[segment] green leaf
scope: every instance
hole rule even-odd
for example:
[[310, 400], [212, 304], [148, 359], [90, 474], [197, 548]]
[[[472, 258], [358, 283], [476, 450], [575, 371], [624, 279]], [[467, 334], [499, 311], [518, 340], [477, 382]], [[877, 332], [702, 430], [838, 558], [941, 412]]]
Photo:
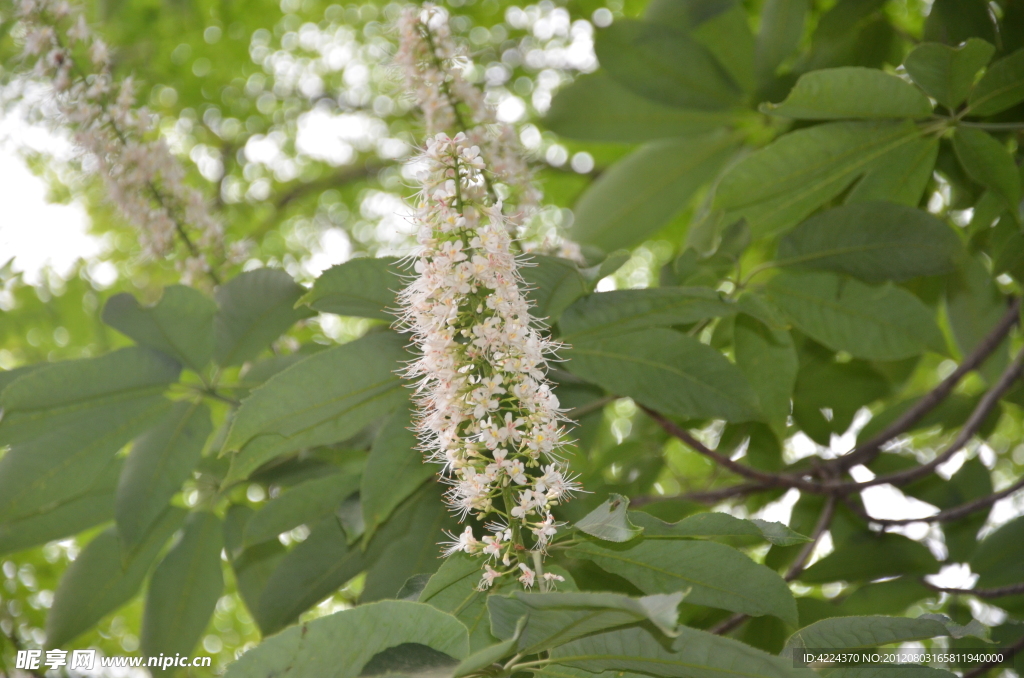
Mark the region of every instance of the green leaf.
[[784, 231], [802, 220], [823, 204], [839, 195], [859, 177], [886, 164], [891, 154], [920, 137], [917, 129], [909, 120], [900, 122], [877, 121], [835, 122], [798, 130], [785, 135], [735, 164], [723, 177], [716, 190], [715, 205], [725, 210], [724, 224], [746, 218], [755, 239]]
[[[582, 636], [620, 626], [649, 620], [668, 637], [678, 636], [678, 606], [685, 596], [684, 592], [635, 598], [611, 593], [526, 593], [517, 591], [508, 596], [490, 595], [487, 602], [493, 635], [504, 640], [518, 635], [517, 652], [524, 654], [534, 654], [565, 643]], [[519, 622], [525, 617], [525, 623], [520, 632]]]
[[977, 587], [996, 587], [1024, 581], [1024, 517], [1016, 517], [986, 536], [979, 544], [970, 560], [971, 571], [979, 574]]
[[756, 519], [747, 520], [738, 518], [726, 513], [716, 512], [697, 513], [674, 523], [668, 523], [641, 511], [629, 512], [629, 517], [643, 530], [644, 540], [674, 539], [708, 537], [753, 537], [780, 546], [788, 546], [809, 541], [809, 538], [794, 531], [784, 524]]
[[784, 60], [795, 52], [803, 35], [805, 19], [809, 9], [808, 0], [767, 0], [762, 8], [760, 30], [757, 36], [755, 48], [755, 65], [758, 81], [762, 87], [773, 80], [777, 70]]
[[715, 177], [735, 151], [738, 143], [734, 135], [723, 131], [697, 136], [665, 140], [646, 144], [612, 166], [587, 188], [574, 207], [575, 220], [571, 230], [573, 238], [582, 244], [594, 245], [607, 252], [636, 245], [656, 232], [685, 207], [696, 191]]
[[638, 536], [643, 530], [632, 523], [627, 514], [629, 502], [628, 498], [617, 494], [612, 494], [607, 500], [580, 520], [575, 523], [576, 528], [601, 540], [613, 542], [626, 542]]
[[783, 273], [770, 280], [765, 290], [769, 297], [793, 322], [803, 332], [832, 349], [847, 351], [853, 356], [873, 360], [892, 361], [919, 355], [928, 349], [945, 354], [944, 340], [935, 322], [933, 312], [911, 293], [892, 285], [870, 286], [855, 280], [828, 273]]
[[398, 259], [391, 257], [372, 258], [360, 257], [334, 266], [324, 271], [314, 283], [312, 289], [301, 297], [297, 303], [307, 305], [318, 311], [347, 316], [373, 318], [390, 321], [395, 319], [394, 311], [397, 307], [396, 293], [403, 286]]
[[[750, 28], [747, 11], [741, 3], [734, 3], [731, 7], [703, 21], [691, 31], [690, 35], [706, 48], [714, 57], [734, 82], [746, 93], [752, 93], [755, 88], [755, 40]], [[648, 9], [648, 20], [654, 20]]]
[[282, 533], [304, 524], [312, 524], [333, 513], [343, 501], [359, 488], [360, 476], [356, 474], [335, 473], [325, 477], [309, 480], [284, 491], [254, 513], [245, 524], [243, 544], [249, 546], [275, 539]]
[[956, 155], [964, 169], [971, 178], [990, 189], [1003, 200], [1005, 205], [1011, 214], [1016, 214], [1021, 195], [1020, 176], [1015, 162], [1005, 146], [986, 132], [975, 128], [957, 127], [953, 135], [953, 145]]
[[989, 116], [1010, 108], [1024, 100], [1024, 49], [1020, 49], [991, 64], [985, 74], [972, 90], [969, 99], [969, 115]]
[[572, 547], [567, 553], [570, 557], [591, 560], [603, 569], [626, 579], [646, 594], [667, 593], [691, 589], [686, 599], [688, 603], [720, 608], [753, 616], [772, 615], [792, 624], [796, 624], [797, 614], [795, 601], [785, 581], [774, 571], [753, 561], [738, 550], [715, 542], [694, 540], [641, 540], [636, 543], [618, 545], [600, 544], [588, 541]]
[[223, 545], [221, 520], [206, 510], [189, 513], [180, 539], [171, 549], [155, 569], [148, 588], [140, 638], [141, 651], [148, 657], [191, 653], [205, 630], [224, 587], [220, 556]]
[[88, 528], [112, 520], [114, 513], [114, 495], [123, 461], [114, 457], [92, 485], [78, 484], [76, 493], [62, 500], [50, 504], [20, 518], [0, 524], [0, 556], [16, 552], [52, 541], [72, 536]]
[[47, 363], [41, 363], [37, 364], [27, 365], [9, 370], [0, 370], [0, 395], [5, 388], [16, 380], [20, 378], [28, 375], [40, 368], [46, 367]]
[[902, 664], [894, 666], [888, 665], [877, 666], [843, 667], [836, 668], [828, 672], [829, 678], [954, 678], [955, 674], [949, 671], [923, 666]]
[[557, 661], [556, 666], [566, 665], [595, 673], [603, 671], [632, 671], [669, 678], [710, 678], [742, 675], [748, 678], [813, 678], [816, 674], [808, 668], [794, 668], [792, 660], [774, 656], [733, 639], [686, 627], [680, 627], [681, 635], [670, 644], [665, 643], [641, 627], [632, 627], [580, 638], [552, 650], [551, 657]]
[[854, 185], [845, 199], [846, 204], [875, 201], [885, 201], [915, 207], [920, 204], [923, 193], [932, 179], [939, 152], [939, 139], [934, 137], [922, 137], [910, 141], [885, 155], [885, 162], [877, 164]]
[[927, 97], [919, 90], [900, 78], [877, 69], [854, 67], [845, 67], [818, 70], [802, 75], [785, 100], [779, 104], [762, 104], [761, 111], [772, 115], [797, 119], [828, 120], [851, 118], [875, 119], [884, 118], [921, 118], [931, 116], [932, 108]]
[[107, 528], [93, 539], [63, 573], [46, 620], [46, 647], [55, 648], [63, 646], [93, 626], [109, 613], [117, 609], [136, 595], [148, 571], [169, 538], [180, 526], [187, 512], [171, 506], [154, 526], [143, 543], [123, 558], [115, 528]]
[[12, 383], [0, 395], [0, 408], [4, 413], [0, 426], [0, 446], [8, 444], [12, 447], [0, 460], [0, 521], [5, 522], [30, 515], [75, 496], [99, 477], [115, 453], [127, 442], [150, 426], [170, 405], [160, 394], [179, 374], [180, 366], [163, 354], [142, 347], [131, 347], [96, 358], [56, 363], [36, 370]]
[[558, 91], [544, 120], [549, 129], [564, 137], [586, 141], [630, 143], [639, 143], [667, 138], [699, 135], [727, 125], [734, 119], [730, 113], [675, 108], [637, 95], [605, 74], [600, 73], [584, 75]]
[[453, 674], [454, 678], [460, 678], [487, 668], [514, 653], [518, 639], [526, 620], [522, 617], [517, 624], [514, 634], [506, 640], [474, 652], [457, 666]]
[[409, 643], [422, 645], [459, 660], [469, 655], [469, 641], [465, 627], [455, 618], [428, 605], [405, 601], [384, 601], [339, 612], [289, 629], [265, 641], [228, 667], [225, 678], [264, 678], [271, 675], [319, 676], [337, 678], [356, 678], [375, 655], [385, 650]]
[[[835, 581], [868, 581], [896, 575], [916, 574], [920, 575], [937, 573], [941, 566], [926, 546], [901, 535], [890, 533], [873, 534], [861, 532], [850, 537], [838, 545], [835, 551], [815, 563], [801, 573], [799, 581], [811, 584], [824, 583]], [[831, 644], [820, 647], [833, 647]]]
[[225, 484], [242, 480], [262, 464], [278, 455], [319, 444], [337, 442], [352, 436], [369, 423], [393, 410], [408, 398], [396, 371], [409, 354], [404, 350], [405, 339], [391, 332], [375, 332], [355, 341], [317, 353], [275, 375], [243, 401], [236, 415], [224, 447], [225, 451], [237, 450]]
[[460, 552], [445, 559], [438, 571], [431, 577], [419, 598], [419, 602], [426, 603], [455, 616], [466, 626], [469, 632], [471, 649], [475, 652], [499, 642], [491, 633], [486, 601], [489, 596], [520, 585], [508, 577], [498, 578], [491, 592], [477, 590], [482, 574], [482, 563], [479, 559]]
[[[946, 308], [954, 340], [962, 355], [969, 355], [977, 345], [985, 339], [1006, 312], [1006, 299], [984, 263], [975, 256], [964, 260], [957, 275], [949, 280], [946, 292]], [[991, 384], [997, 380], [1009, 362], [1008, 341], [1004, 341], [981, 366], [980, 372]], [[993, 273], [998, 274], [1000, 270], [998, 258]]]
[[102, 316], [104, 322], [144, 346], [164, 352], [196, 372], [200, 372], [211, 360], [214, 346], [214, 317], [218, 309], [214, 302], [197, 290], [180, 285], [173, 285], [164, 289], [162, 297], [154, 306], [144, 307], [130, 293], [121, 293], [110, 298], [104, 307]]
[[721, 418], [730, 421], [746, 421], [760, 418], [755, 393], [739, 369], [717, 351], [693, 338], [668, 329], [654, 328], [629, 332], [614, 336], [575, 339], [572, 351], [566, 351], [567, 367], [573, 373], [603, 387], [613, 394], [630, 397], [667, 415], [689, 418]]
[[708, 50], [693, 38], [665, 25], [626, 19], [620, 19], [598, 33], [595, 40], [595, 50], [600, 63], [615, 80], [641, 96], [670, 106], [710, 110], [723, 109], [740, 103], [740, 90], [731, 80]]
[[780, 240], [777, 256], [779, 263], [790, 266], [847, 273], [868, 283], [880, 283], [888, 280], [901, 281], [920, 276], [942, 275], [953, 271], [964, 254], [960, 239], [946, 223], [925, 211], [906, 206], [880, 202], [866, 202], [846, 205], [817, 214], [796, 227]]
[[243, 273], [233, 278], [216, 290], [215, 297], [219, 309], [215, 318], [214, 360], [221, 366], [239, 365], [256, 357], [271, 343], [300, 319], [316, 314], [312, 311], [304, 308], [295, 309], [295, 304], [306, 291], [282, 270], [264, 268]]
[[437, 471], [437, 467], [425, 462], [415, 434], [412, 430], [411, 411], [407, 408], [400, 408], [388, 419], [375, 438], [363, 472], [360, 487], [360, 501], [368, 535], [372, 535], [378, 526], [387, 519], [395, 508]]
[[117, 490], [115, 509], [118, 534], [125, 546], [132, 547], [142, 541], [152, 525], [165, 510], [171, 497], [179, 491], [183, 482], [190, 477], [193, 469], [200, 459], [207, 440], [213, 429], [208, 408], [200, 402], [181, 401], [173, 404], [165, 416], [151, 429], [138, 438], [125, 462]]
[[951, 45], [958, 45], [972, 37], [983, 38], [991, 43], [996, 43], [996, 30], [991, 12], [985, 4], [969, 0], [935, 0], [925, 21], [924, 36], [925, 41], [940, 42]]
[[562, 258], [531, 253], [519, 270], [527, 286], [526, 295], [529, 302], [533, 304], [531, 313], [536, 318], [552, 321], [558, 318], [565, 309], [577, 299], [590, 291], [586, 280], [574, 262]]
[[736, 318], [733, 330], [734, 349], [736, 364], [745, 375], [757, 395], [761, 411], [766, 419], [776, 430], [784, 431], [790, 411], [790, 402], [798, 370], [798, 360], [790, 333], [784, 330], [773, 330], [755, 319], [742, 315]]
[[967, 98], [977, 73], [988, 63], [995, 51], [994, 46], [984, 40], [977, 38], [971, 38], [959, 46], [953, 47], [937, 43], [926, 43], [919, 45], [908, 54], [903, 64], [913, 81], [941, 104], [952, 110], [957, 108]]
[[735, 304], [725, 300], [719, 292], [701, 287], [664, 287], [656, 288], [612, 291], [592, 294], [578, 300], [565, 310], [559, 320], [560, 336], [571, 343], [583, 338], [590, 338], [601, 335], [611, 335], [641, 329], [692, 324], [710, 318], [731, 316], [739, 310]]
[[783, 655], [795, 648], [834, 648], [838, 650], [872, 649], [886, 644], [920, 640], [949, 635], [946, 626], [942, 623], [933, 619], [877, 616], [836, 617], [818, 621], [794, 633], [788, 640]]

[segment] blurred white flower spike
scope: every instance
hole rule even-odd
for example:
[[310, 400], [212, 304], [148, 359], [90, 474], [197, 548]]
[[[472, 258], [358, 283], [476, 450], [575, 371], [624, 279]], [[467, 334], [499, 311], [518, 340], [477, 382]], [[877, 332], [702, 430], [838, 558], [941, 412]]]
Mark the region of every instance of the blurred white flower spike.
[[161, 259], [172, 252], [176, 236], [182, 240], [190, 256], [180, 260], [186, 283], [211, 270], [206, 253], [223, 251], [222, 225], [210, 215], [203, 194], [185, 183], [185, 170], [153, 129], [155, 118], [145, 108], [137, 106], [134, 83], [130, 77], [116, 82], [111, 72], [109, 48], [88, 26], [80, 8], [61, 0], [22, 0], [18, 16], [25, 28], [24, 57], [34, 65], [34, 75], [51, 83], [53, 104], [58, 116], [47, 115], [54, 123], [69, 126], [79, 149], [94, 163], [111, 199], [128, 222], [137, 227], [146, 256]]
[[446, 500], [462, 521], [469, 517], [488, 522], [479, 540], [470, 526], [445, 545], [445, 556], [462, 551], [485, 559], [480, 589], [507, 575], [531, 588], [539, 576], [546, 586], [559, 578], [542, 576], [538, 567], [559, 526], [550, 510], [581, 488], [569, 475], [559, 451], [566, 441], [566, 422], [547, 376], [547, 362], [558, 346], [542, 334], [540, 324], [531, 316], [510, 233], [516, 231], [493, 188], [497, 175], [478, 142], [479, 127], [448, 135], [468, 116], [477, 123], [491, 118], [480, 97], [464, 94], [467, 86], [456, 71], [457, 56], [443, 11], [430, 7], [408, 10], [401, 20], [402, 44], [398, 55], [425, 115], [429, 134], [425, 151], [413, 161], [422, 169], [415, 213], [420, 249], [415, 266], [416, 276], [400, 294], [402, 312], [397, 326], [411, 333], [420, 356], [407, 367], [405, 376], [416, 381], [417, 434], [429, 460], [443, 465], [442, 476], [451, 487]]

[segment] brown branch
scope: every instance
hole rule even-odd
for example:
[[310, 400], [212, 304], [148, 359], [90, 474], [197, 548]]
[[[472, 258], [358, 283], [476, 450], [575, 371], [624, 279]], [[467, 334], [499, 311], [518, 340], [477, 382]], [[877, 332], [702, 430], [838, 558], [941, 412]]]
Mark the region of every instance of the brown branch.
[[976, 511], [989, 507], [997, 501], [1019, 490], [1024, 488], [1024, 476], [1014, 484], [1000, 491], [939, 512], [931, 516], [919, 518], [899, 519], [888, 519], [872, 517], [851, 502], [847, 502], [851, 509], [861, 517], [871, 522], [884, 526], [891, 526], [904, 525], [923, 522], [927, 523], [948, 522], [959, 519]]
[[[977, 678], [982, 675], [990, 669], [1002, 662], [990, 662], [971, 669], [964, 674], [963, 678]], [[1024, 635], [1011, 646], [1005, 649], [1003, 653], [1005, 660], [1012, 659], [1016, 654], [1024, 649]]]
[[846, 470], [859, 464], [868, 463], [877, 456], [883, 444], [908, 430], [944, 400], [967, 374], [980, 366], [985, 360], [1002, 342], [1011, 329], [1019, 322], [1021, 302], [1021, 297], [1011, 299], [1006, 312], [989, 333], [952, 373], [899, 417], [872, 438], [858, 446], [849, 453], [837, 459], [834, 465], [837, 469]]
[[771, 488], [759, 483], [743, 483], [718, 489], [689, 492], [671, 496], [661, 496], [643, 495], [631, 499], [631, 506], [637, 506], [675, 500], [685, 500], [700, 503], [713, 504], [734, 497], [743, 496]]
[[1024, 583], [1013, 584], [999, 587], [975, 589], [966, 589], [942, 587], [930, 583], [922, 578], [921, 583], [928, 588], [934, 591], [954, 595], [971, 595], [980, 598], [991, 599], [1014, 595], [1024, 594]]

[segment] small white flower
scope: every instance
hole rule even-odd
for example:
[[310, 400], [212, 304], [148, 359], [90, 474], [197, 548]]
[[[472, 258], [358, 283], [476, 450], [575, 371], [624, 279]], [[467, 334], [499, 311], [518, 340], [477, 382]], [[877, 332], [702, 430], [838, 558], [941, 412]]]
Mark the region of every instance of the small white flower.
[[524, 563], [520, 563], [518, 567], [524, 573], [519, 577], [519, 581], [526, 587], [529, 588], [533, 586], [535, 582], [535, 572]]

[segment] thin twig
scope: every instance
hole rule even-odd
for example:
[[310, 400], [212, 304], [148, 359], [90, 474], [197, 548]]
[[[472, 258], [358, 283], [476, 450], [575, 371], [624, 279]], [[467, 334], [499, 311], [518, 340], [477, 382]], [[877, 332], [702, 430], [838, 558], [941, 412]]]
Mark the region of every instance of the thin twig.
[[[964, 674], [963, 678], [976, 678], [1002, 662], [990, 662], [974, 668]], [[1011, 646], [1005, 649], [1003, 653], [1004, 660], [1012, 659], [1017, 653], [1024, 649], [1024, 635]]]
[[922, 579], [922, 584], [933, 591], [945, 593], [953, 595], [970, 595], [987, 599], [997, 598], [1014, 595], [1024, 594], [1024, 583], [1013, 584], [1000, 587], [973, 589], [966, 589], [943, 587], [932, 584], [927, 581]]
[[609, 403], [613, 402], [619, 398], [610, 395], [599, 398], [584, 405], [569, 410], [564, 414], [568, 419], [578, 420], [591, 413], [602, 408]]

